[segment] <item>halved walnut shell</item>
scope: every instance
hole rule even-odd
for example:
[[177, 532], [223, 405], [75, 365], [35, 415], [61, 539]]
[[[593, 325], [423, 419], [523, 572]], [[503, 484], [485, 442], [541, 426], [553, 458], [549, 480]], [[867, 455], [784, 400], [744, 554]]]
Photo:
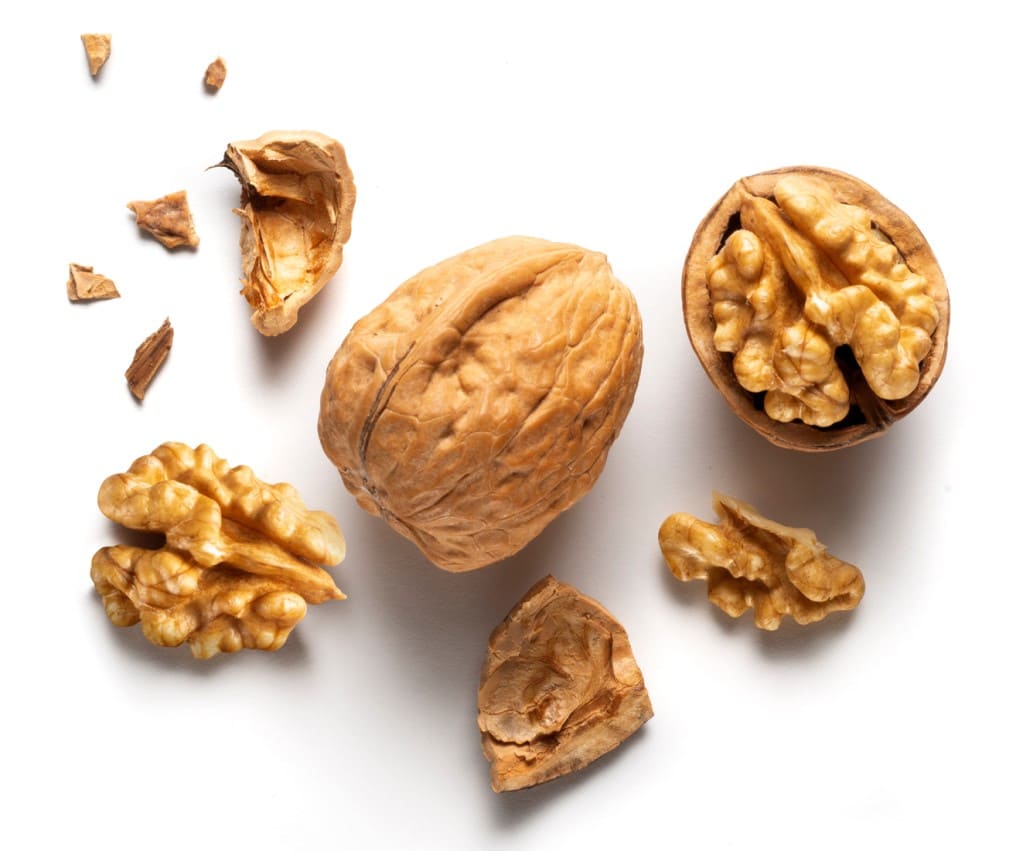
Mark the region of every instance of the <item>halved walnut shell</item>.
[[260, 333], [273, 337], [294, 327], [300, 307], [310, 301], [334, 275], [342, 263], [343, 247], [350, 235], [356, 189], [343, 146], [334, 139], [314, 131], [271, 131], [256, 139], [229, 143], [221, 164], [235, 173], [242, 186], [240, 207], [234, 211], [243, 219], [240, 242], [243, 268], [243, 295], [253, 309], [252, 322]]
[[949, 318], [949, 300], [944, 278], [929, 244], [911, 219], [873, 188], [853, 176], [821, 167], [797, 166], [757, 174], [737, 181], [699, 224], [687, 257], [682, 280], [683, 312], [688, 336], [704, 369], [737, 416], [777, 446], [805, 451], [827, 451], [853, 445], [880, 435], [919, 404], [934, 385], [944, 366]]

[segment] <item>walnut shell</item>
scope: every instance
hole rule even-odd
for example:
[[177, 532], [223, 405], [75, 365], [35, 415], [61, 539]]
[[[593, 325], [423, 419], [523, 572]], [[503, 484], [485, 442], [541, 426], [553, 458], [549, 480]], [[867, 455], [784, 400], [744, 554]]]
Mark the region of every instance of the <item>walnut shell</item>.
[[[777, 446], [805, 451], [831, 451], [877, 437], [919, 405], [937, 381], [945, 362], [950, 304], [944, 278], [930, 247], [913, 221], [872, 187], [850, 175], [821, 167], [797, 166], [757, 174], [737, 181], [699, 224], [686, 260], [682, 281], [683, 313], [689, 338], [704, 369], [736, 415]], [[711, 275], [722, 264], [721, 257], [732, 250], [734, 266], [748, 265], [749, 246], [729, 246], [729, 239], [764, 221], [759, 211], [766, 210], [789, 239], [774, 261], [778, 292], [732, 289], [732, 305], [715, 305]], [[761, 361], [773, 359], [802, 392], [838, 409], [837, 416], [815, 420], [814, 398], [806, 405], [786, 394], [785, 374], [772, 385], [761, 373], [749, 381], [740, 366], [739, 342], [721, 340], [725, 325], [771, 324], [793, 319], [798, 322], [778, 331], [773, 342], [764, 342], [763, 326], [758, 329]], [[775, 193], [782, 181], [820, 188], [821, 204], [810, 190], [809, 206], [818, 211], [830, 203], [837, 221], [803, 220], [780, 208]], [[854, 299], [856, 292], [875, 304], [873, 314], [885, 315], [872, 342], [868, 324], [859, 321], [866, 312]], [[914, 300], [925, 302], [926, 319], [914, 327], [909, 317], [918, 318]], [[816, 295], [841, 293], [834, 308]], [[882, 302], [892, 292], [899, 303], [892, 309]], [[772, 393], [781, 394], [789, 405], [772, 404]], [[901, 381], [874, 381], [875, 372]], [[876, 351], [887, 346], [901, 349], [895, 354]], [[816, 347], [816, 362], [803, 356]], [[871, 373], [869, 359], [882, 365]]]
[[481, 734], [483, 752], [491, 766], [491, 784], [496, 793], [534, 786], [578, 770], [619, 746], [653, 716], [651, 701], [624, 627], [598, 602], [549, 576], [536, 583], [491, 634], [480, 678], [477, 721]]
[[330, 362], [321, 399], [319, 434], [324, 449], [359, 505], [414, 542], [435, 565], [450, 571], [472, 570], [508, 557], [534, 538], [555, 516], [578, 501], [594, 484], [631, 407], [640, 372], [643, 347], [640, 315], [632, 293], [614, 277], [604, 255], [575, 246], [526, 237], [507, 237], [473, 248], [416, 274], [355, 325]]
[[286, 332], [297, 323], [299, 309], [315, 297], [339, 269], [343, 258], [343, 246], [349, 240], [357, 188], [341, 143], [316, 131], [270, 131], [255, 139], [230, 143], [220, 164], [234, 172], [241, 184], [241, 204], [235, 211], [242, 220], [240, 243], [244, 276], [242, 293], [252, 308], [251, 322], [262, 335], [273, 336]]

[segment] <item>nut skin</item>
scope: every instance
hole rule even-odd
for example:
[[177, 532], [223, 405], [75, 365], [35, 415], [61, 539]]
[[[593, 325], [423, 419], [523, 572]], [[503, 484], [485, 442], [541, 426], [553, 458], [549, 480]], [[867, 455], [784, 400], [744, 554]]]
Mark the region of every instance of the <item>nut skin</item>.
[[[940, 376], [946, 357], [949, 316], [949, 300], [944, 278], [930, 246], [913, 221], [874, 188], [852, 176], [836, 170], [813, 166], [794, 166], [756, 174], [737, 181], [707, 214], [697, 229], [685, 262], [682, 280], [683, 315], [690, 342], [705, 371], [737, 416], [768, 440], [781, 447], [811, 452], [838, 450], [880, 436], [896, 421], [906, 416], [922, 402]], [[853, 402], [848, 417], [826, 428], [797, 421], [780, 422], [765, 414], [760, 396], [741, 387], [732, 368], [733, 354], [720, 352], [714, 346], [715, 325], [707, 279], [707, 264], [718, 253], [729, 234], [736, 230], [736, 217], [746, 197], [771, 198], [778, 181], [793, 174], [823, 180], [841, 203], [859, 206], [868, 211], [875, 226], [894, 244], [908, 268], [927, 279], [927, 292], [937, 308], [938, 322], [931, 336], [931, 348], [920, 363], [920, 379], [915, 389], [902, 399], [879, 399], [871, 390], [855, 362], [841, 361]]]
[[604, 255], [575, 246], [528, 237], [508, 237], [475, 247], [416, 274], [355, 325], [328, 366], [319, 419], [320, 442], [359, 505], [414, 542], [432, 563], [448, 571], [472, 570], [509, 557], [533, 539], [555, 516], [578, 501], [595, 483], [632, 404], [642, 362], [642, 327], [634, 296], [612, 274]]

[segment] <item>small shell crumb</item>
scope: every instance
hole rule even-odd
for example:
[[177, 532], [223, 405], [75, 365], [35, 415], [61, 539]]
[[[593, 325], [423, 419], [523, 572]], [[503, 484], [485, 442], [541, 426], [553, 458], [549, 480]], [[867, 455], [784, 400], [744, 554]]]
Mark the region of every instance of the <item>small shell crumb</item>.
[[215, 93], [220, 90], [224, 83], [226, 78], [226, 66], [222, 57], [217, 57], [214, 61], [209, 64], [206, 70], [204, 82], [208, 92]]

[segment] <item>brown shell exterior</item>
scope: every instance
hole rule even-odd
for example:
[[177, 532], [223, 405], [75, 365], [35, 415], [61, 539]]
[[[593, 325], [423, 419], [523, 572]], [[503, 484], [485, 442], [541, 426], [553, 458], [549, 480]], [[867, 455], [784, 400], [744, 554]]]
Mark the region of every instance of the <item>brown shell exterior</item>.
[[[795, 166], [760, 173], [738, 180], [707, 214], [698, 227], [685, 262], [682, 281], [683, 314], [689, 339], [705, 371], [736, 414], [745, 422], [777, 446], [811, 452], [840, 449], [880, 436], [896, 421], [907, 415], [922, 402], [941, 374], [946, 356], [950, 303], [944, 277], [930, 246], [911, 218], [865, 182], [837, 170], [813, 166]], [[714, 326], [706, 275], [707, 264], [734, 229], [732, 222], [746, 194], [770, 198], [779, 179], [792, 174], [801, 174], [821, 179], [831, 187], [840, 203], [859, 205], [869, 211], [875, 224], [896, 246], [909, 269], [927, 278], [928, 290], [938, 309], [939, 321], [932, 338], [932, 347], [921, 365], [921, 379], [915, 391], [903, 399], [889, 401], [877, 398], [858, 374], [848, 377], [853, 398], [853, 409], [846, 420], [824, 429], [799, 422], [783, 423], [771, 419], [757, 403], [757, 397], [738, 384], [732, 368], [732, 355], [716, 351], [713, 340]]]
[[578, 501], [595, 483], [631, 406], [640, 373], [643, 347], [640, 314], [631, 292], [614, 277], [604, 255], [575, 246], [526, 237], [509, 237], [478, 246], [418, 273], [354, 326], [330, 363], [321, 400], [319, 434], [324, 450], [361, 506], [414, 542], [433, 563], [449, 571], [471, 570], [507, 558], [535, 537], [555, 516]]

